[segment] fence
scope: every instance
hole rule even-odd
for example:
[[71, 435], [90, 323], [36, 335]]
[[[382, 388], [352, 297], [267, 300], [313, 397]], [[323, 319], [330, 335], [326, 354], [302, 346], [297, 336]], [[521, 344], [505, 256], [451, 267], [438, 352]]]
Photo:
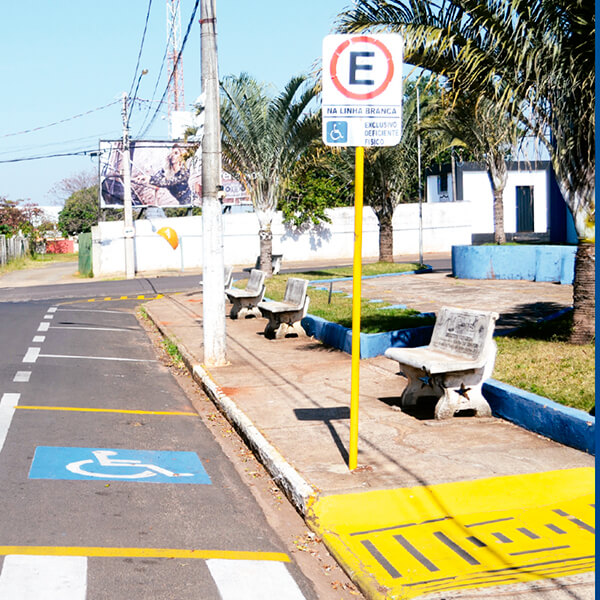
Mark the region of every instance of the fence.
[[22, 257], [29, 251], [29, 241], [27, 238], [20, 236], [8, 237], [4, 235], [0, 235], [0, 266], [4, 265], [14, 259]]

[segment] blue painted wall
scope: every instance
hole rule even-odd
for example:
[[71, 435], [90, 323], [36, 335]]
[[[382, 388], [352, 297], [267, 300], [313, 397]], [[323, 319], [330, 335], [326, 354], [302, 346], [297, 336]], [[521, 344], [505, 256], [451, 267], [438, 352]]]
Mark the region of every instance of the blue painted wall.
[[572, 284], [574, 276], [576, 246], [531, 245], [515, 246], [452, 246], [452, 269], [455, 277], [469, 279], [507, 279], [556, 282], [563, 284]]

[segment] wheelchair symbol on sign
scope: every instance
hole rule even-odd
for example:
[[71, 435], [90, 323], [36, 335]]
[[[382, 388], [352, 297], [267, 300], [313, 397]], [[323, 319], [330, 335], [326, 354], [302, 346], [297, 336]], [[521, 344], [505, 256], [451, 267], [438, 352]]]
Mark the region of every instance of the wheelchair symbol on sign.
[[332, 143], [346, 143], [348, 139], [348, 125], [347, 121], [331, 121], [327, 123], [326, 131], [327, 135], [327, 142]]
[[[176, 473], [156, 465], [143, 463], [139, 460], [122, 459], [110, 458], [117, 455], [117, 452], [108, 450], [96, 450], [91, 452], [95, 456], [96, 460], [88, 459], [72, 462], [66, 465], [66, 469], [72, 473], [88, 477], [128, 479], [143, 479], [153, 477], [159, 474], [168, 477], [193, 477], [194, 473]], [[103, 467], [115, 468], [116, 467], [124, 469], [128, 471], [120, 474], [101, 472]], [[83, 468], [84, 465], [96, 465], [101, 469], [89, 471]]]

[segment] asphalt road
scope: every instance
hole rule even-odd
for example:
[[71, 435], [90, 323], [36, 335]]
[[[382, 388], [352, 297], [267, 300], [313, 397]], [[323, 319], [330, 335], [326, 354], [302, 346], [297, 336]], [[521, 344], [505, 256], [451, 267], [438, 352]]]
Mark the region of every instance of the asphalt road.
[[[2, 289], [0, 293], [0, 595], [5, 600], [47, 597], [64, 599], [253, 598], [318, 598], [311, 582], [301, 572], [277, 532], [269, 525], [260, 506], [166, 367], [157, 357], [147, 336], [132, 312], [141, 297], [198, 284], [198, 275], [187, 278], [88, 283]], [[102, 300], [133, 295], [133, 300]]]

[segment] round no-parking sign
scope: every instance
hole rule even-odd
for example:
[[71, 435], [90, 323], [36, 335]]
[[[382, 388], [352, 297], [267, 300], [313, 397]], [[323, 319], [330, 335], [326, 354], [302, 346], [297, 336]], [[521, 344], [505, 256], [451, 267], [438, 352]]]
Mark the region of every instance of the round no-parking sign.
[[323, 40], [323, 96], [322, 100], [323, 140], [328, 146], [393, 146], [399, 142], [401, 135], [402, 68], [402, 38], [396, 34], [375, 35], [330, 35]]

